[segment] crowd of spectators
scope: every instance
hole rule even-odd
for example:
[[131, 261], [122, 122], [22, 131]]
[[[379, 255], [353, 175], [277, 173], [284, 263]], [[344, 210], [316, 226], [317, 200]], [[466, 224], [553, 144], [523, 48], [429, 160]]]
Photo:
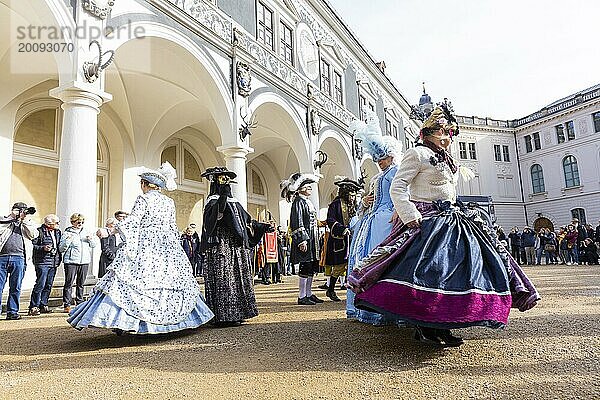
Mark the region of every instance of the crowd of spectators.
[[501, 227], [496, 228], [499, 240], [504, 241], [511, 254], [519, 264], [536, 265], [541, 265], [543, 256], [546, 265], [551, 264], [577, 265], [581, 264], [598, 265], [600, 242], [600, 222], [595, 228], [590, 224], [582, 225], [576, 217], [569, 224], [561, 227], [556, 231], [546, 228], [540, 228], [537, 232], [526, 225], [521, 232], [515, 225], [507, 236]]

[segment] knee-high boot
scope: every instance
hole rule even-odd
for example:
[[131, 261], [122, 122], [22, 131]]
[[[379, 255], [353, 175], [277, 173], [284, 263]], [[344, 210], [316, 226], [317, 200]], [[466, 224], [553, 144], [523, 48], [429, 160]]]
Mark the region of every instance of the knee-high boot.
[[337, 302], [341, 301], [335, 292], [335, 285], [337, 282], [337, 277], [331, 276], [330, 282], [326, 293], [327, 297], [329, 297], [332, 301]]

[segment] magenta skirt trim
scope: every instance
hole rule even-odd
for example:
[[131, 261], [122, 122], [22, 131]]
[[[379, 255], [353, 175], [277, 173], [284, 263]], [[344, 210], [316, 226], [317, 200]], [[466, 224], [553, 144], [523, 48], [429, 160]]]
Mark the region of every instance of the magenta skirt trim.
[[455, 328], [478, 325], [493, 328], [503, 328], [507, 323], [512, 301], [511, 294], [472, 292], [458, 292], [454, 294], [442, 293], [437, 291], [423, 290], [398, 282], [380, 281], [368, 290], [356, 296], [355, 304], [365, 306], [369, 309], [390, 312], [402, 319], [424, 326]]

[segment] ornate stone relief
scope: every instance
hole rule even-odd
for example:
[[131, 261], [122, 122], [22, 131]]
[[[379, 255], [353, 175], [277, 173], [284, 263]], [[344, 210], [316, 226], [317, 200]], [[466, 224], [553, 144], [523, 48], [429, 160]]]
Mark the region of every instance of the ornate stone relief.
[[91, 14], [101, 19], [107, 18], [108, 14], [112, 9], [116, 0], [82, 0], [82, 7]]
[[[187, 13], [204, 26], [214, 32], [224, 40], [244, 51], [253, 58], [253, 63], [262, 67], [303, 95], [307, 95], [319, 104], [321, 112], [326, 112], [344, 123], [349, 124], [354, 117], [345, 107], [338, 104], [314, 87], [310, 89], [306, 86], [310, 84], [305, 77], [259, 43], [253, 38], [234, 28], [232, 22], [223, 15], [212, 5], [207, 3], [203, 0], [168, 0], [173, 4]], [[315, 32], [311, 24], [318, 27], [322, 37], [326, 34], [310, 13], [302, 6], [302, 16], [306, 15], [312, 22], [309, 26]], [[316, 32], [315, 36], [320, 37]]]
[[461, 165], [465, 167], [470, 169], [472, 171], [477, 174], [479, 174], [479, 163], [473, 162], [467, 162], [461, 161], [460, 164]]
[[232, 42], [233, 38], [233, 25], [231, 21], [219, 13], [214, 7], [203, 0], [168, 0], [173, 4], [187, 13], [200, 23], [205, 26], [227, 42]]
[[588, 125], [584, 119], [582, 119], [578, 121], [578, 129], [579, 133], [586, 135], [588, 130]]
[[238, 90], [238, 94], [243, 97], [249, 96], [251, 92], [251, 82], [250, 67], [248, 64], [238, 61], [236, 65], [236, 78]]
[[320, 131], [322, 125], [322, 121], [318, 111], [318, 110], [314, 108], [309, 112], [311, 133], [314, 135], [318, 135]]
[[496, 163], [496, 168], [497, 174], [507, 175], [511, 175], [512, 173], [512, 169], [511, 165], [507, 164], [504, 164]]

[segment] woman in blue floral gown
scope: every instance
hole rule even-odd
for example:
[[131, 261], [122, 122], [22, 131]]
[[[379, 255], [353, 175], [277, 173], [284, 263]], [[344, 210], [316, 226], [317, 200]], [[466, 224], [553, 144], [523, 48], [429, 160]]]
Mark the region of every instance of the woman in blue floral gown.
[[146, 170], [140, 174], [143, 194], [138, 196], [129, 216], [118, 223], [114, 229], [124, 240], [106, 274], [99, 280], [90, 299], [73, 309], [68, 320], [73, 327], [80, 330], [90, 326], [111, 329], [118, 333], [127, 332], [137, 334], [157, 334], [195, 328], [209, 321], [214, 315], [204, 302], [199, 286], [192, 273], [192, 267], [179, 242], [179, 235], [175, 220], [175, 208], [173, 200], [161, 193], [159, 189], [175, 190], [175, 170], [166, 162], [157, 171]]

